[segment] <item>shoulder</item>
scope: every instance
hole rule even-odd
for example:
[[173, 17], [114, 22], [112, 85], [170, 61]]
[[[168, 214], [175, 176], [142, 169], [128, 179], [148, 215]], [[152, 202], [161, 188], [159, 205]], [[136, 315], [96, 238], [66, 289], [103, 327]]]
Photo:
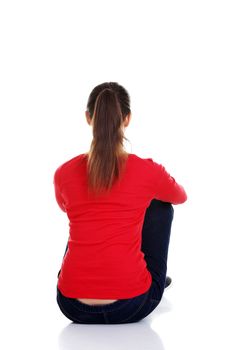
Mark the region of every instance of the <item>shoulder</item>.
[[153, 168], [162, 166], [161, 165], [161, 164], [157, 162], [152, 158], [151, 157], [147, 158], [143, 158], [135, 154], [132, 154], [133, 158], [139, 162], [143, 165], [148, 168]]
[[83, 158], [84, 160], [85, 154], [86, 153], [81, 153], [83, 154], [80, 154], [69, 159], [58, 166], [55, 171], [54, 176], [59, 176], [60, 173], [64, 171], [68, 168], [74, 164], [76, 164], [82, 161]]

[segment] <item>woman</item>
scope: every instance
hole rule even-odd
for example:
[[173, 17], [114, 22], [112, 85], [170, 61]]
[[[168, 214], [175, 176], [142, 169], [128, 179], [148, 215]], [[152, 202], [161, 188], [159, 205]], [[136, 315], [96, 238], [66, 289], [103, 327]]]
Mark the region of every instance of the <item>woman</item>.
[[70, 225], [69, 238], [58, 277], [57, 290], [57, 302], [63, 314], [75, 323], [101, 323], [108, 324], [137, 322], [145, 317], [155, 309], [161, 300], [164, 290], [171, 282], [171, 278], [166, 276], [168, 248], [174, 211], [172, 204], [181, 204], [187, 200], [186, 192], [166, 170], [164, 166], [155, 162], [152, 158], [141, 158], [135, 154], [125, 152], [123, 144], [124, 128], [128, 126], [131, 119], [130, 98], [127, 89], [115, 82], [106, 82], [95, 87], [89, 96], [86, 112], [86, 118], [93, 131], [93, 138], [89, 152], [73, 157], [58, 167], [54, 174], [54, 182], [56, 199], [60, 207], [68, 216]]

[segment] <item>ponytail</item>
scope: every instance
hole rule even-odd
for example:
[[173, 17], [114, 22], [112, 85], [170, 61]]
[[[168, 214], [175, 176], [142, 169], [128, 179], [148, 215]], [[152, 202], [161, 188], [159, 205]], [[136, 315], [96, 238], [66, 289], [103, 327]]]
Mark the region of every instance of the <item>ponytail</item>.
[[112, 88], [106, 87], [99, 92], [95, 100], [92, 118], [93, 122], [93, 138], [88, 156], [87, 166], [88, 180], [88, 193], [91, 194], [98, 195], [109, 192], [116, 180], [120, 180], [125, 164], [125, 157], [122, 156], [123, 142], [124, 136], [122, 128], [122, 125], [125, 115], [123, 116], [120, 102], [116, 93]]

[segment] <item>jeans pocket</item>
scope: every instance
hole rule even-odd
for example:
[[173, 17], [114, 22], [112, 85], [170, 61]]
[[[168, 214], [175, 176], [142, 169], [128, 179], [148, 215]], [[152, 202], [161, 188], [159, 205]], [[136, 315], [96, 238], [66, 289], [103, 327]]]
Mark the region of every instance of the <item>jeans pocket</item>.
[[148, 299], [146, 303], [142, 309], [131, 318], [127, 321], [130, 322], [137, 322], [142, 320], [146, 317], [151, 313], [152, 313], [155, 308], [156, 308], [160, 301], [161, 300], [153, 299]]

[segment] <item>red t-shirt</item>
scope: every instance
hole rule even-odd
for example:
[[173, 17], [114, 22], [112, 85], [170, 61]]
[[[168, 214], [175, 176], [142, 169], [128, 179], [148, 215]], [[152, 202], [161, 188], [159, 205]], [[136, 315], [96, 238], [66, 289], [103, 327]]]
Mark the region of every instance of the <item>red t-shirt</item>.
[[54, 183], [56, 200], [60, 208], [67, 214], [69, 221], [69, 232], [68, 249], [62, 263], [60, 274], [58, 280], [58, 287], [64, 296], [72, 298], [122, 299], [135, 297], [147, 291], [151, 284], [152, 278], [141, 250], [141, 235], [145, 212], [153, 198], [174, 204], [180, 204], [186, 201], [187, 196], [185, 191], [165, 169], [163, 165], [155, 162], [150, 158], [145, 159], [133, 154], [129, 154], [123, 176], [120, 182], [115, 182], [109, 195], [97, 200], [88, 198], [87, 185], [87, 159], [85, 154], [80, 154], [59, 166], [54, 173]]

